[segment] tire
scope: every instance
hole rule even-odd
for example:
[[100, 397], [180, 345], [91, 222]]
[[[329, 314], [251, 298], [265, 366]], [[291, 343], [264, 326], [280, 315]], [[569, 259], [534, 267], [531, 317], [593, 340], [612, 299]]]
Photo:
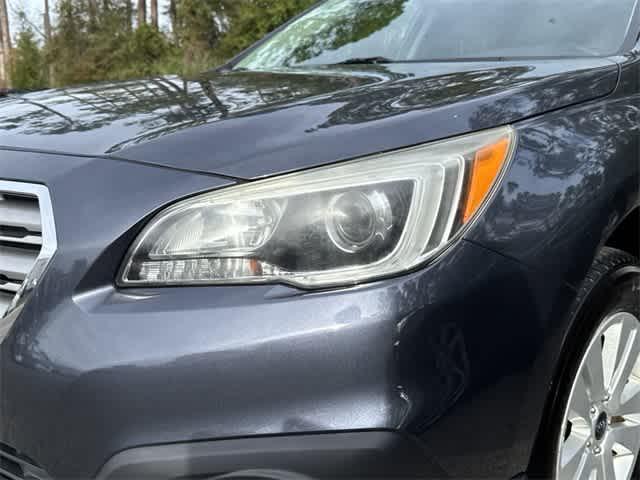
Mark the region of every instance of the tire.
[[535, 471], [548, 473], [542, 476], [560, 480], [569, 479], [628, 480], [635, 476], [632, 468], [640, 469], [640, 462], [636, 462], [640, 449], [640, 360], [640, 265], [634, 257], [624, 252], [604, 247], [599, 253], [577, 297], [572, 315], [574, 325], [565, 347], [563, 366], [558, 377], [556, 393], [542, 451], [548, 452]]

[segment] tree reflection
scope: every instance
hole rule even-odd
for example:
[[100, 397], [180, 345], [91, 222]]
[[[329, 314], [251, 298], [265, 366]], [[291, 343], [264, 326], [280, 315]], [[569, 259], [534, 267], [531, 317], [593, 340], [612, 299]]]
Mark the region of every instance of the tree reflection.
[[[389, 117], [421, 109], [434, 108], [464, 100], [468, 100], [497, 92], [506, 87], [516, 87], [532, 80], [530, 74], [534, 69], [528, 66], [511, 66], [487, 70], [475, 70], [463, 72], [456, 72], [422, 78], [409, 79], [397, 82], [374, 85], [362, 91], [338, 93], [332, 97], [332, 101], [344, 102], [343, 106], [331, 113], [324, 124], [318, 125], [317, 129], [329, 128], [340, 124], [355, 124]], [[385, 68], [378, 66], [378, 71]]]
[[315, 30], [314, 35], [301, 38], [299, 46], [294, 49], [289, 59], [285, 61], [285, 65], [300, 64], [318, 56], [327, 50], [336, 50], [350, 44], [358, 42], [389, 25], [392, 21], [403, 13], [406, 0], [368, 0], [370, 1], [357, 3], [345, 11], [339, 22], [326, 22], [324, 18], [319, 19], [319, 25], [314, 23], [313, 27], [319, 26], [320, 30]]
[[0, 131], [14, 135], [57, 135], [88, 132], [106, 127], [123, 127], [121, 141], [110, 150], [115, 151], [125, 144], [147, 140], [191, 126], [198, 125], [234, 114], [240, 114], [263, 107], [338, 90], [353, 88], [374, 81], [375, 77], [322, 74], [324, 75], [275, 73], [235, 73], [227, 75], [204, 75], [199, 78], [187, 80], [175, 76], [157, 77], [144, 80], [81, 86], [42, 92], [5, 99], [3, 103], [3, 114], [0, 118]]
[[294, 23], [280, 34], [255, 51], [238, 65], [244, 68], [261, 69], [277, 66], [286, 67], [304, 64], [313, 59], [358, 43], [385, 29], [394, 20], [403, 14], [408, 0], [367, 0], [356, 2], [346, 2], [342, 0], [333, 0], [312, 12], [299, 21]]
[[[574, 256], [577, 237], [587, 255], [600, 241], [600, 236], [593, 234], [594, 226], [591, 222], [599, 223], [595, 228], [604, 229], [611, 219], [598, 216], [605, 212], [597, 207], [607, 201], [612, 216], [621, 215], [626, 207], [624, 199], [618, 197], [612, 181], [616, 178], [627, 178], [628, 183], [637, 182], [638, 168], [629, 159], [636, 157], [639, 147], [640, 108], [627, 97], [578, 108], [534, 123], [521, 132], [519, 154], [508, 175], [512, 179], [495, 198], [494, 216], [483, 224], [484, 234], [490, 241], [492, 247], [502, 251], [506, 245], [517, 245], [526, 255], [525, 261], [535, 258], [544, 259], [546, 267], [562, 270], [561, 265], [565, 262], [572, 264], [566, 269], [579, 268]], [[498, 115], [498, 111], [486, 109], [485, 115]], [[542, 234], [545, 241], [539, 242]]]

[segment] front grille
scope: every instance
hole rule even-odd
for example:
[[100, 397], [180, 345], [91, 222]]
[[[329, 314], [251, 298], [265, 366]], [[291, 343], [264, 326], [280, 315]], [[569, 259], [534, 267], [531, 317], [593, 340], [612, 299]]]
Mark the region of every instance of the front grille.
[[0, 315], [4, 314], [34, 265], [42, 247], [42, 231], [38, 197], [27, 195], [18, 195], [14, 193], [0, 192]]
[[49, 477], [44, 470], [28, 457], [19, 453], [14, 449], [4, 444], [0, 444], [0, 480], [49, 480]]
[[[26, 281], [32, 282], [37, 279], [31, 278], [31, 274], [35, 272], [34, 268], [38, 262], [37, 274], [41, 273], [56, 247], [55, 231], [48, 190], [42, 185], [0, 181], [0, 317], [4, 316], [7, 310], [18, 294], [23, 293]], [[0, 330], [5, 330], [1, 324]]]

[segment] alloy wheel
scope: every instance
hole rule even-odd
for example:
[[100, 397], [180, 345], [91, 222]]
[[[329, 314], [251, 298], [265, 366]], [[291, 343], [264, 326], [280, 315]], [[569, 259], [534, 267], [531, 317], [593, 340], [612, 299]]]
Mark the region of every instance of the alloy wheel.
[[620, 312], [610, 316], [601, 324], [584, 354], [574, 379], [564, 416], [555, 468], [557, 480], [630, 480], [640, 448], [640, 321], [632, 313]]

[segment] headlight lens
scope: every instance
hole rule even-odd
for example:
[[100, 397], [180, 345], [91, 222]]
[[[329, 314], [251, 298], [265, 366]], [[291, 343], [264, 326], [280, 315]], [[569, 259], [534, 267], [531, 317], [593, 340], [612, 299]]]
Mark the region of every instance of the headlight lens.
[[133, 245], [123, 265], [119, 280], [121, 286], [254, 283], [284, 282], [305, 288], [317, 288], [353, 284], [406, 271], [419, 265], [442, 249], [462, 227], [472, 219], [484, 201], [514, 149], [515, 134], [511, 128], [501, 128], [446, 141], [279, 177], [226, 188], [183, 201], [163, 211], [151, 221]]

